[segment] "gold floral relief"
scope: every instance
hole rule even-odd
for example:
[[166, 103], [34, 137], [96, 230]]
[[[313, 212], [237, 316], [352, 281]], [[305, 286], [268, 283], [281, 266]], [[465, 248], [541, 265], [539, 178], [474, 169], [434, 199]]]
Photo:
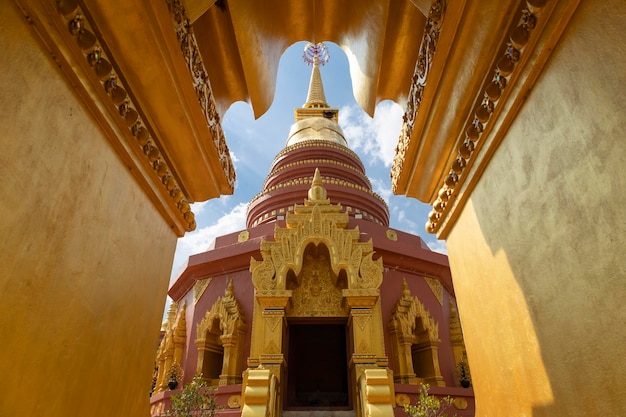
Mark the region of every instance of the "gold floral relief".
[[346, 307], [342, 305], [343, 298], [341, 289], [333, 284], [333, 273], [330, 264], [329, 256], [325, 253], [319, 254], [305, 254], [299, 280], [302, 284], [293, 288], [291, 303], [287, 310], [288, 315], [294, 317], [320, 317], [347, 316], [348, 312]]

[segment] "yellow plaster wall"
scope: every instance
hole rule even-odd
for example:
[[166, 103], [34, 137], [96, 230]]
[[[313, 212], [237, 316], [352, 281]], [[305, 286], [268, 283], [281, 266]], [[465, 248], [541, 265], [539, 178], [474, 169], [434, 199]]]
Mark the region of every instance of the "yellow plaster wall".
[[148, 414], [148, 398], [155, 352], [176, 238], [112, 149], [40, 43], [13, 2], [0, 2], [0, 233], [0, 373], [4, 381], [0, 398], [0, 416], [144, 416]]
[[626, 179], [623, 172], [626, 158], [626, 2], [615, 0], [581, 3], [545, 70], [473, 193], [449, 236], [447, 243], [456, 293], [472, 369], [478, 416], [611, 416], [626, 415], [626, 234]]

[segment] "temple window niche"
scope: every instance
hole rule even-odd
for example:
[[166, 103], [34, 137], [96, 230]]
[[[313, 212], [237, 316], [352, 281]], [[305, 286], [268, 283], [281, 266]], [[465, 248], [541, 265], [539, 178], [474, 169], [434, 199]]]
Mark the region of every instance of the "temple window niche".
[[241, 376], [243, 368], [243, 350], [245, 341], [246, 323], [238, 303], [234, 296], [232, 279], [228, 285], [224, 296], [218, 298], [201, 322], [197, 326], [197, 338], [195, 342], [198, 350], [197, 372], [211, 385], [227, 385], [241, 383]]
[[389, 326], [389, 330], [392, 336], [392, 344], [394, 352], [394, 378], [397, 383], [417, 384], [424, 381], [434, 386], [445, 386], [444, 380], [441, 375], [438, 357], [438, 346], [440, 342], [438, 334], [438, 325], [430, 315], [418, 298], [411, 296], [406, 279], [403, 279], [402, 288], [402, 295], [393, 310]]

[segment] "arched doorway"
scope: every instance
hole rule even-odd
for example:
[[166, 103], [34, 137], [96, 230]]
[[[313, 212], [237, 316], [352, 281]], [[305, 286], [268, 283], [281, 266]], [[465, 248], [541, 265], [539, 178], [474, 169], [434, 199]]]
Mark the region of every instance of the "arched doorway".
[[287, 275], [287, 287], [292, 290], [292, 301], [286, 310], [287, 320], [286, 348], [287, 380], [284, 408], [293, 410], [302, 409], [350, 409], [352, 404], [350, 396], [349, 374], [347, 361], [349, 344], [347, 328], [348, 312], [343, 302], [342, 289], [347, 288], [346, 274], [342, 269], [337, 275], [332, 270], [328, 248], [323, 244], [316, 245], [311, 243], [304, 249], [302, 269], [297, 276], [290, 270]]

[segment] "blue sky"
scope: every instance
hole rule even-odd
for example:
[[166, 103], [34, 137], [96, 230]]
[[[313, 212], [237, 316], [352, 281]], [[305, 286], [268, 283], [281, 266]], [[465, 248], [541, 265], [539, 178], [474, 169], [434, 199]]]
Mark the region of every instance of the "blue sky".
[[[245, 229], [246, 206], [248, 201], [261, 190], [274, 157], [285, 146], [289, 130], [293, 122], [293, 109], [303, 105], [306, 99], [311, 70], [301, 58], [306, 41], [292, 45], [283, 55], [279, 68], [275, 97], [271, 107], [263, 116], [255, 121], [249, 104], [241, 102], [234, 103], [223, 117], [223, 126], [237, 175], [234, 194], [192, 205], [198, 226], [195, 232], [188, 233], [178, 241], [171, 277], [175, 279], [180, 273], [190, 255], [206, 251], [216, 237]], [[339, 109], [339, 119], [350, 148], [357, 153], [362, 160], [375, 191], [387, 201], [390, 211], [390, 224], [392, 228], [418, 235], [435, 251], [446, 253], [445, 243], [425, 232], [424, 227], [430, 207], [415, 199], [392, 195], [389, 174], [396, 144], [398, 139], [403, 111], [397, 104], [387, 101], [378, 104], [373, 120], [357, 105], [354, 99], [347, 58], [342, 50], [334, 44], [329, 43], [330, 61], [320, 69], [328, 104]]]

